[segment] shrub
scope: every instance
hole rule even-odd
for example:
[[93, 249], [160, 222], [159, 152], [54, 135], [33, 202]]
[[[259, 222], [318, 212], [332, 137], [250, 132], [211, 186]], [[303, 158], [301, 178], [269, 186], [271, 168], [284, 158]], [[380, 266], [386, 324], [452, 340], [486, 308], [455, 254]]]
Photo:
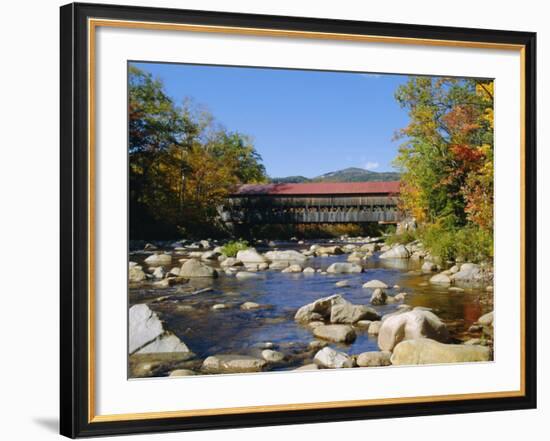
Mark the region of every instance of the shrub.
[[234, 257], [236, 256], [238, 251], [244, 250], [248, 248], [249, 246], [247, 241], [241, 240], [237, 240], [239, 241], [233, 241], [229, 242], [222, 247], [222, 253], [229, 257]]
[[386, 237], [385, 243], [389, 245], [402, 244], [407, 244], [416, 240], [417, 236], [415, 231], [405, 231], [404, 233], [398, 234], [394, 232]]

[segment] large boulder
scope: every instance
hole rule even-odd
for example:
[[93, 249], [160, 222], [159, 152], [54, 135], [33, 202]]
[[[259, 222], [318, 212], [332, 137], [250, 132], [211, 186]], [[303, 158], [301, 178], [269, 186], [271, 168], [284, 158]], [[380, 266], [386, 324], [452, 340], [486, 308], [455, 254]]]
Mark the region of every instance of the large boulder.
[[135, 354], [182, 353], [182, 354], [193, 355], [188, 347], [175, 335], [165, 330], [162, 323], [156, 313], [151, 310], [146, 304], [138, 304], [131, 307], [129, 311], [129, 344], [128, 349], [130, 355]]
[[155, 313], [145, 304], [138, 304], [132, 306], [129, 310], [129, 353], [131, 354], [160, 336], [164, 331], [162, 324], [156, 313]]
[[318, 326], [313, 329], [313, 334], [317, 337], [326, 340], [334, 342], [345, 343], [352, 343], [356, 338], [356, 334], [352, 326], [340, 324], [332, 324], [330, 325], [324, 325]]
[[391, 364], [391, 353], [386, 351], [374, 351], [362, 353], [358, 356], [356, 362], [359, 367], [370, 367], [387, 366]]
[[293, 264], [282, 270], [282, 273], [300, 273], [302, 272], [302, 268], [301, 265], [297, 264]]
[[270, 251], [265, 253], [265, 257], [270, 261], [275, 262], [275, 261], [296, 262], [304, 262], [308, 257], [299, 252], [294, 250], [285, 250], [283, 251]]
[[194, 259], [190, 259], [181, 265], [179, 276], [186, 278], [198, 278], [217, 277], [218, 275], [216, 270], [206, 265], [199, 261]]
[[255, 248], [249, 248], [247, 249], [238, 251], [236, 257], [237, 259], [245, 264], [252, 263], [263, 263], [268, 262], [266, 258], [257, 252]]
[[353, 368], [353, 359], [346, 354], [342, 352], [337, 351], [329, 347], [325, 347], [315, 354], [314, 358], [314, 362], [326, 368]]
[[425, 261], [422, 266], [421, 268], [422, 272], [427, 274], [438, 270], [438, 265], [430, 261]]
[[379, 314], [372, 308], [366, 305], [355, 305], [346, 301], [341, 303], [335, 304], [331, 307], [330, 316], [330, 322], [338, 324], [353, 324], [360, 320], [379, 320], [380, 318]]
[[161, 253], [163, 254], [153, 254], [146, 258], [145, 261], [149, 266], [163, 266], [170, 265], [172, 261], [172, 256], [169, 254]]
[[219, 265], [223, 268], [238, 267], [242, 267], [243, 266], [243, 262], [233, 257], [228, 257], [227, 259], [223, 260]]
[[446, 326], [436, 315], [429, 311], [421, 309], [414, 309], [414, 310], [389, 317], [382, 321], [378, 336], [378, 346], [385, 351], [391, 351], [400, 341], [422, 338], [428, 338], [443, 342], [448, 340], [449, 334]]
[[304, 323], [320, 317], [327, 320], [331, 314], [331, 310], [334, 305], [348, 303], [341, 295], [333, 295], [331, 296], [322, 298], [299, 308], [295, 315], [295, 320]]
[[361, 273], [364, 269], [359, 265], [354, 263], [344, 262], [337, 262], [329, 266], [326, 271], [331, 274], [352, 273]]
[[490, 361], [492, 357], [491, 351], [487, 346], [474, 345], [444, 344], [431, 339], [423, 338], [421, 339], [409, 340], [399, 343], [394, 349], [391, 358], [392, 365], [406, 365], [429, 364], [452, 363], [479, 362]]
[[388, 250], [380, 255], [379, 258], [384, 259], [405, 259], [410, 257], [410, 253], [408, 249], [403, 245], [400, 244], [393, 247]]
[[216, 355], [207, 357], [203, 362], [201, 370], [211, 373], [235, 373], [258, 372], [263, 369], [267, 362], [262, 359], [245, 355], [223, 354], [225, 355]]

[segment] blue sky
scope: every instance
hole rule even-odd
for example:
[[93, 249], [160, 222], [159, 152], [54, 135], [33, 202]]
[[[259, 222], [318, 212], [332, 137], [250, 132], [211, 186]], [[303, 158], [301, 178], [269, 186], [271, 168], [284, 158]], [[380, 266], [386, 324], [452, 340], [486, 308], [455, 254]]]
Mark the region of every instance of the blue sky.
[[348, 167], [358, 167], [376, 171], [393, 171], [391, 163], [397, 152], [399, 141], [392, 140], [395, 131], [407, 125], [407, 114], [394, 100], [395, 89], [407, 80], [406, 76], [257, 68], [202, 66], [178, 64], [132, 63], [163, 81], [167, 93], [180, 105], [185, 97], [191, 97], [196, 103], [206, 107], [223, 126], [232, 131], [238, 131], [251, 136], [270, 177], [297, 175], [311, 177]]

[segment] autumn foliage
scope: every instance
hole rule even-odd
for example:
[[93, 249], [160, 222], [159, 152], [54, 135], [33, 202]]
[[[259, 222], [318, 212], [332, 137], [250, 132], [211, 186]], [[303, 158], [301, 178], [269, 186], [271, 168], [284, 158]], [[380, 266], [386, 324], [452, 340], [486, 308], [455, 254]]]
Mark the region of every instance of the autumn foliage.
[[[459, 257], [479, 260], [492, 256], [493, 208], [493, 81], [483, 80], [425, 77], [411, 77], [406, 84], [397, 89], [396, 98], [401, 105], [409, 111], [410, 123], [396, 135], [404, 140], [395, 163], [402, 171], [401, 185], [402, 209], [415, 217], [422, 227], [427, 244], [449, 259]], [[450, 245], [441, 248], [441, 242], [445, 236]], [[459, 246], [450, 244], [459, 240], [468, 242]]]

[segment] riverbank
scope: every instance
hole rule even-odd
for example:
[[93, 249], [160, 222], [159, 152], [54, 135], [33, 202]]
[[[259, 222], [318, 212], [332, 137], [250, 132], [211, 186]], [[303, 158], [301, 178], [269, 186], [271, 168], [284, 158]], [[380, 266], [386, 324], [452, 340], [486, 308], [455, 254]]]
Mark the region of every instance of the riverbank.
[[[437, 360], [423, 357], [429, 362], [468, 361], [474, 352], [478, 358], [492, 359], [492, 326], [485, 318], [485, 324], [476, 323], [486, 314], [492, 311], [493, 296], [488, 268], [465, 264], [449, 268], [439, 267], [427, 260], [419, 245], [388, 247], [378, 238], [355, 237], [329, 241], [256, 242], [253, 249], [242, 251], [234, 258], [226, 258], [221, 252], [222, 243], [203, 241], [199, 242], [157, 243], [132, 249], [130, 255], [130, 285], [129, 296], [131, 337], [143, 333], [143, 323], [156, 323], [157, 334], [144, 335], [139, 346], [130, 348], [130, 377], [137, 377], [324, 368], [397, 364], [410, 364], [411, 352], [447, 354]], [[387, 344], [400, 329], [411, 328], [411, 323], [422, 323], [420, 332], [410, 331], [407, 338], [428, 337], [430, 342], [413, 347], [406, 345], [407, 357], [398, 348], [402, 341]], [[138, 305], [147, 313], [133, 318], [132, 308]], [[306, 320], [298, 312], [305, 307], [315, 313]], [[432, 340], [445, 346], [435, 348], [430, 345]], [[444, 276], [448, 277], [449, 283], [437, 281]], [[455, 354], [460, 345], [461, 356]]]

